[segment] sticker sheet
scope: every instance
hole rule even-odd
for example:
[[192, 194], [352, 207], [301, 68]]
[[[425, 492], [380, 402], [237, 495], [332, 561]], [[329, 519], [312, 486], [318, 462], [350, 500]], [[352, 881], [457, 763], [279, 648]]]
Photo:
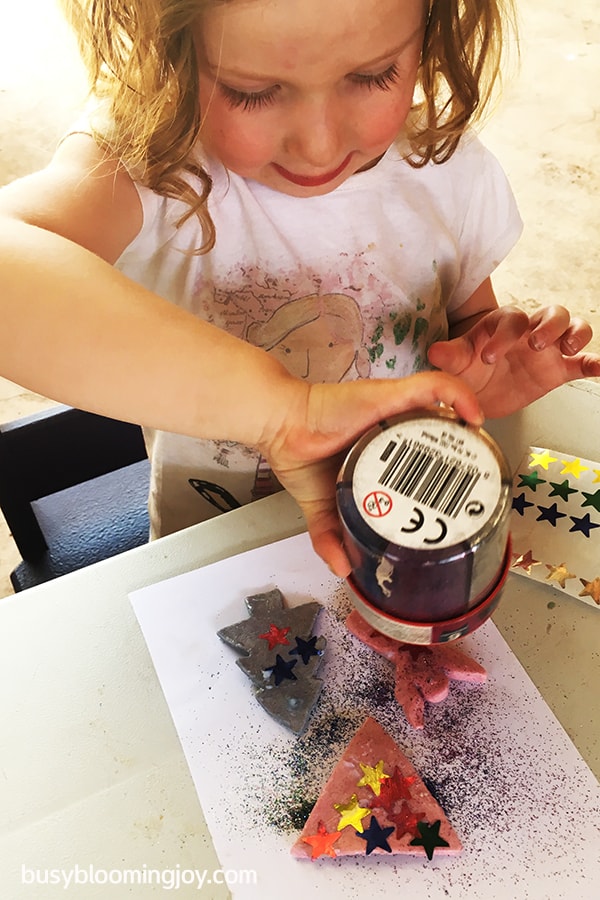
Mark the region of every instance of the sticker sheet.
[[600, 608], [600, 463], [545, 448], [531, 447], [519, 465], [514, 480], [511, 525], [513, 548], [512, 571], [553, 587], [597, 608]]
[[[488, 670], [485, 684], [454, 682], [444, 703], [427, 703], [423, 729], [411, 728], [394, 696], [394, 666], [350, 633], [344, 622], [352, 606], [345, 586], [318, 561], [305, 534], [228, 559], [134, 593], [131, 599], [178, 732], [221, 865], [227, 869], [256, 871], [255, 885], [230, 884], [233, 899], [280, 900], [285, 897], [370, 898], [400, 896], [417, 900], [563, 900], [596, 900], [600, 878], [600, 786], [491, 621], [459, 643], [462, 649]], [[315, 802], [348, 744], [369, 715], [382, 726], [411, 764], [444, 812], [464, 848], [458, 856], [393, 855], [378, 851], [355, 856], [296, 859], [291, 851]], [[240, 654], [216, 635], [247, 617], [246, 597], [279, 588], [290, 608], [315, 601], [322, 605], [313, 631], [327, 642], [315, 676], [323, 680], [320, 696], [306, 728], [296, 736], [258, 703], [251, 680], [237, 663]]]

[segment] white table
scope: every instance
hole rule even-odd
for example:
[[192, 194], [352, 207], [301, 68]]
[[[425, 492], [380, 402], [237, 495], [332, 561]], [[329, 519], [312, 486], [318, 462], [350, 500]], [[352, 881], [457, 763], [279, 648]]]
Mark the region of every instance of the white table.
[[[84, 887], [29, 883], [47, 870], [79, 870], [81, 880], [92, 865], [95, 871], [219, 868], [174, 727], [128, 597], [132, 590], [304, 530], [299, 510], [286, 494], [280, 494], [0, 602], [0, 897], [12, 900], [61, 897], [90, 898], [143, 898], [164, 893], [163, 887], [90, 885]], [[597, 777], [600, 768], [600, 611], [511, 573], [494, 621]], [[488, 424], [515, 467], [529, 444], [552, 447], [598, 460], [600, 443], [600, 384], [581, 381], [562, 388], [511, 420]], [[227, 888], [211, 884], [200, 891], [183, 887], [173, 896], [213, 898], [228, 897]]]

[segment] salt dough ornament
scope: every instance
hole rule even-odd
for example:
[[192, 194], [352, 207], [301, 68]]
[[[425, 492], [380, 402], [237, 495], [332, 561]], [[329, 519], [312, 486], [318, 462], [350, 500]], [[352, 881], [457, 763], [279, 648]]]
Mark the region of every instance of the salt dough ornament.
[[245, 601], [250, 618], [218, 630], [218, 636], [241, 655], [236, 662], [252, 682], [255, 696], [262, 707], [274, 718], [297, 735], [303, 731], [322, 689], [322, 681], [315, 676], [326, 644], [326, 638], [311, 635], [321, 604], [313, 601], [291, 608], [285, 608], [283, 594], [277, 589], [247, 597]]
[[[347, 747], [334, 769], [291, 851], [294, 857], [315, 859], [321, 856], [413, 854], [427, 856], [430, 860], [434, 854], [455, 855], [461, 852], [463, 846], [441, 807], [429, 792], [413, 766], [394, 741], [373, 718], [367, 718]], [[394, 784], [377, 794], [364, 778], [365, 767], [369, 772], [383, 770], [382, 783], [388, 786], [393, 779]], [[369, 812], [359, 820], [357, 827], [345, 823], [348, 817], [345, 812], [350, 804]]]
[[409, 645], [390, 638], [373, 629], [355, 609], [345, 620], [350, 633], [395, 664], [395, 697], [403, 709], [410, 725], [418, 730], [424, 727], [425, 701], [436, 703], [442, 702], [448, 696], [450, 679], [478, 684], [484, 683], [487, 678], [486, 670], [469, 656], [458, 649], [455, 644], [440, 644], [424, 646]]

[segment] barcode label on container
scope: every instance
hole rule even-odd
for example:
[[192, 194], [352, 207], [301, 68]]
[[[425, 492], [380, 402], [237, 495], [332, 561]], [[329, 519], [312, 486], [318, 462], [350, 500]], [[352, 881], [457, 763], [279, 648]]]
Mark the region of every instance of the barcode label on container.
[[402, 440], [389, 442], [380, 457], [381, 461], [387, 464], [379, 479], [379, 484], [407, 498], [413, 499], [427, 507], [455, 519], [461, 511], [480, 477], [480, 471], [473, 465], [465, 464], [451, 455], [446, 455], [418, 441]]
[[430, 419], [421, 417], [384, 430], [372, 438], [357, 458], [352, 477], [352, 489], [354, 501], [361, 517], [376, 534], [398, 546], [420, 548], [453, 546], [476, 535], [485, 525], [496, 509], [503, 492], [500, 466], [491, 446], [476, 433], [453, 421]]

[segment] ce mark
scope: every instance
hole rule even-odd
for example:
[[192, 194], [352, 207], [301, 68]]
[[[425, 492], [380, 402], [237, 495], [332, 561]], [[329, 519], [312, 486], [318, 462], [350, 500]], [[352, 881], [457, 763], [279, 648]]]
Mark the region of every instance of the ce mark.
[[[419, 508], [413, 506], [414, 517], [410, 519], [409, 526], [402, 527], [401, 531], [409, 533], [414, 533], [421, 529], [425, 523], [424, 515]], [[435, 524], [440, 528], [440, 533], [434, 537], [423, 537], [424, 544], [437, 544], [444, 540], [447, 534], [447, 527], [444, 521], [439, 518], [435, 518]]]

